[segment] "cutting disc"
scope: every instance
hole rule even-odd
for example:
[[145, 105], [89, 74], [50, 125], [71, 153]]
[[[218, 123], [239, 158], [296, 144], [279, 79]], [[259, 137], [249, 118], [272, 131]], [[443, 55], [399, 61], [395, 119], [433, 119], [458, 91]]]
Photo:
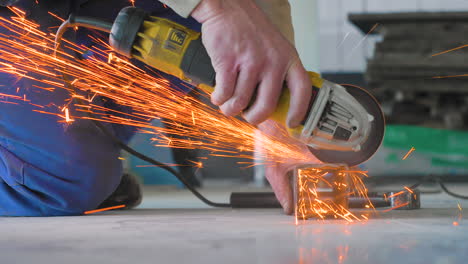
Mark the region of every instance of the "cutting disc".
[[340, 151], [309, 148], [313, 155], [314, 155], [321, 161], [325, 163], [341, 163], [350, 166], [356, 166], [368, 160], [373, 156], [380, 146], [383, 140], [385, 129], [385, 119], [381, 107], [375, 98], [365, 90], [356, 86], [342, 85], [350, 95], [352, 95], [365, 109], [368, 113], [374, 117], [374, 119], [371, 124], [371, 131], [366, 141], [361, 146], [361, 151]]

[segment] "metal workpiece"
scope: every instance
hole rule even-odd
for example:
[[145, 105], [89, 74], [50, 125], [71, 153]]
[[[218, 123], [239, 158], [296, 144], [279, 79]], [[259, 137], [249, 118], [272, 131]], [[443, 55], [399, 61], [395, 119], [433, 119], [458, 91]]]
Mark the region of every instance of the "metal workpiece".
[[421, 195], [419, 190], [415, 189], [416, 190], [406, 190], [398, 192], [389, 192], [385, 194], [386, 199], [390, 207], [395, 209], [396, 210], [407, 210], [420, 209], [421, 207]]
[[[421, 194], [419, 190], [406, 188], [402, 190], [382, 192], [367, 192], [365, 186], [357, 186], [360, 181], [355, 181], [358, 171], [341, 164], [304, 164], [293, 168], [291, 182], [293, 187], [294, 211], [297, 218], [302, 219], [334, 217], [353, 213], [349, 209], [370, 209], [372, 208], [388, 210], [412, 210], [421, 208]], [[230, 197], [230, 203], [233, 208], [282, 208], [273, 192], [233, 192]], [[358, 190], [365, 191], [363, 193]]]
[[365, 186], [359, 186], [360, 181], [356, 181], [356, 171], [349, 169], [346, 165], [336, 164], [322, 164], [320, 165], [302, 165], [295, 168], [294, 173], [294, 193], [295, 215], [297, 219], [305, 219], [316, 218], [320, 219], [329, 218], [342, 218], [348, 220], [346, 217], [351, 215], [355, 217], [349, 209], [354, 208], [389, 208], [385, 211], [394, 210], [406, 210], [421, 209], [420, 191], [407, 188], [403, 190], [395, 192], [377, 193], [367, 193]]
[[408, 190], [387, 192], [383, 193], [379, 193], [375, 192], [368, 193], [367, 197], [362, 197], [350, 196], [348, 199], [348, 204], [349, 208], [357, 209], [364, 208], [370, 208], [370, 204], [375, 208], [381, 208], [387, 210], [412, 210], [421, 208], [421, 196], [420, 191], [416, 189], [409, 192]]
[[319, 218], [324, 218], [335, 217], [348, 209], [349, 188], [350, 186], [348, 173], [349, 169], [346, 165], [336, 164], [321, 164], [319, 165], [304, 165], [296, 167], [294, 171], [294, 202], [295, 208], [294, 210], [296, 218], [300, 219]]
[[[421, 195], [419, 190], [412, 190], [414, 193], [405, 193], [397, 196], [389, 197], [402, 192], [373, 193], [369, 193], [367, 197], [360, 197], [351, 195], [347, 198], [348, 202], [348, 208], [353, 209], [359, 209], [370, 208], [371, 203], [374, 208], [393, 208], [393, 210], [412, 210], [421, 208]], [[281, 208], [281, 205], [278, 201], [274, 193], [270, 192], [232, 192], [230, 198], [230, 203], [233, 208]], [[318, 196], [325, 197], [331, 197], [331, 193], [318, 191]]]

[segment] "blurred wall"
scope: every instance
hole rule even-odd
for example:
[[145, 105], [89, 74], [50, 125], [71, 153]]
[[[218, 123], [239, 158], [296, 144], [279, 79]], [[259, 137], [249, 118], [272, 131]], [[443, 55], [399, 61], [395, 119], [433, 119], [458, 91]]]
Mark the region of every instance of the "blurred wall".
[[468, 0], [317, 0], [318, 8], [319, 31], [320, 69], [321, 72], [362, 72], [365, 70], [366, 58], [372, 56], [374, 43], [378, 40], [378, 36], [372, 36], [364, 39], [364, 35], [355, 27], [346, 20], [349, 13], [376, 12], [411, 12], [422, 11], [429, 12], [452, 11], [468, 11]]
[[306, 69], [310, 71], [319, 71], [319, 52], [318, 31], [319, 33], [318, 24], [318, 12], [317, 8], [318, 0], [288, 0], [290, 1], [292, 17], [295, 34], [296, 47]]

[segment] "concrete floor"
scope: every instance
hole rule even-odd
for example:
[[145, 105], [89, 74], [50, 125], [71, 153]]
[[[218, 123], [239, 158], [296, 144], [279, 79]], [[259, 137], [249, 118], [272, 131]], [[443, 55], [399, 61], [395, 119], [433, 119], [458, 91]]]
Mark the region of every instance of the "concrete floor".
[[[77, 217], [31, 218], [0, 218], [0, 263], [58, 263], [62, 264], [89, 263], [139, 263], [270, 263], [274, 264], [333, 263], [370, 263], [374, 264], [397, 263], [468, 263], [468, 221], [461, 219], [459, 227], [452, 224], [459, 216], [457, 201], [442, 194], [421, 196], [424, 209], [413, 211], [394, 211], [377, 215], [366, 223], [349, 224], [339, 220], [311, 221], [295, 227], [292, 216], [285, 216], [278, 210], [232, 210], [207, 208], [184, 191], [170, 192], [147, 189], [145, 199], [140, 209], [129, 211], [115, 211]], [[213, 192], [205, 191], [212, 200], [222, 201], [228, 198], [227, 192]], [[461, 206], [468, 207], [468, 202], [464, 201]]]

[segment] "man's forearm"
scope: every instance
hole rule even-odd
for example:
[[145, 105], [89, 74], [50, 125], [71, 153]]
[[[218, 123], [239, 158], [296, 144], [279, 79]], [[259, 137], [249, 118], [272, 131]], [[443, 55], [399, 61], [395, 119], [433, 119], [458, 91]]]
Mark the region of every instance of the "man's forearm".
[[[292, 25], [291, 13], [290, 6], [288, 0], [255, 0], [258, 5], [267, 15], [271, 21], [281, 32], [290, 42], [294, 44], [294, 33]], [[184, 17], [188, 17], [201, 1], [202, 0], [159, 0], [166, 4], [174, 10], [175, 12]], [[234, 0], [224, 0], [227, 1], [236, 1]]]
[[260, 8], [266, 13], [270, 20], [281, 32], [294, 46], [294, 32], [292, 22], [290, 5], [288, 0], [255, 0]]
[[161, 0], [159, 1], [167, 5], [172, 9], [178, 14], [183, 17], [187, 18], [199, 3], [202, 0]]

